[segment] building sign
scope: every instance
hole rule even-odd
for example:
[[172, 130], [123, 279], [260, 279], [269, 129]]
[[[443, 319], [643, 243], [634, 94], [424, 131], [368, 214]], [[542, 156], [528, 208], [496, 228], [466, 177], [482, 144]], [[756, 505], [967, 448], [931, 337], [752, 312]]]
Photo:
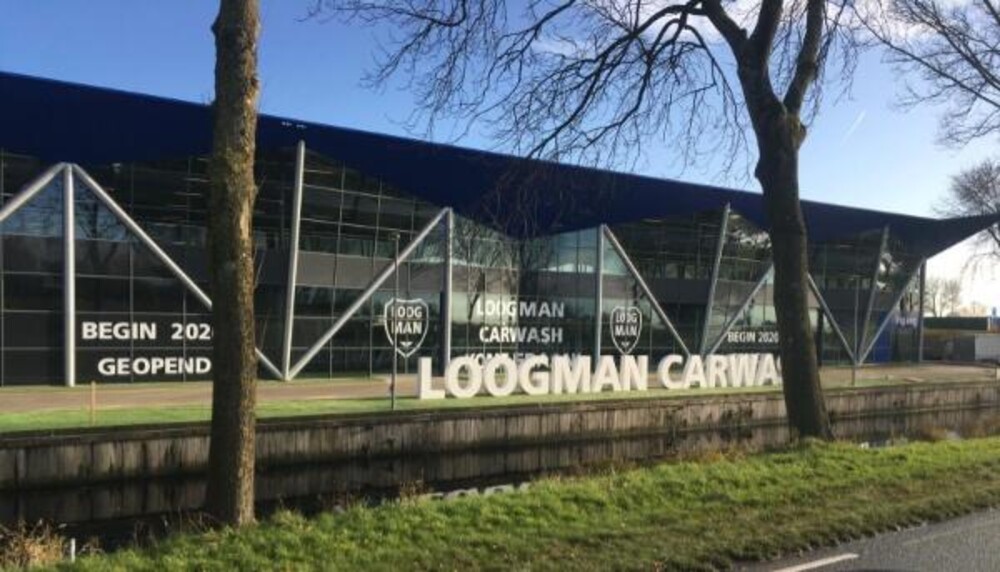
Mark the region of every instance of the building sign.
[[[427, 357], [418, 360], [418, 395], [420, 399], [467, 398], [482, 394], [499, 397], [519, 393], [531, 395], [647, 391], [650, 378], [649, 356], [622, 355], [618, 358], [603, 355], [594, 363], [592, 356], [535, 355], [519, 362], [509, 355], [499, 354], [482, 363], [470, 356], [454, 358], [446, 367], [443, 389], [434, 387], [432, 381], [432, 359]], [[780, 361], [771, 353], [698, 356], [667, 355], [657, 364], [654, 379], [664, 389], [676, 389], [726, 387], [755, 387], [781, 384]]]
[[727, 345], [750, 346], [777, 346], [779, 342], [779, 335], [777, 330], [772, 328], [759, 328], [755, 329], [734, 329], [727, 332], [725, 336], [725, 341]]
[[112, 321], [81, 321], [78, 336], [80, 346], [84, 349], [88, 346], [97, 346], [111, 354], [134, 347], [138, 354], [145, 345], [152, 355], [98, 355], [94, 360], [96, 371], [88, 374], [105, 378], [128, 377], [145, 377], [153, 379], [187, 375], [205, 376], [211, 372], [212, 366], [211, 358], [206, 356], [166, 355], [167, 350], [153, 349], [154, 346], [174, 346], [182, 348], [188, 345], [206, 347], [212, 342], [212, 327], [204, 322]]
[[895, 315], [895, 324], [897, 328], [917, 328], [919, 323], [919, 316], [917, 312], [897, 312]]
[[633, 351], [640, 341], [642, 329], [642, 314], [637, 306], [620, 306], [612, 309], [609, 319], [609, 325], [612, 341], [619, 352], [623, 355], [629, 354]]
[[386, 302], [383, 314], [386, 334], [390, 343], [402, 357], [407, 358], [413, 355], [421, 346], [426, 336], [429, 324], [429, 310], [427, 304], [421, 299], [397, 299], [393, 298]]
[[[492, 300], [479, 298], [473, 306], [473, 317], [484, 321], [500, 319], [519, 322], [523, 320], [548, 319], [565, 319], [565, 303], [529, 300]], [[479, 327], [478, 336], [479, 341], [484, 344], [531, 344], [542, 345], [561, 344], [564, 339], [563, 326], [483, 325]]]

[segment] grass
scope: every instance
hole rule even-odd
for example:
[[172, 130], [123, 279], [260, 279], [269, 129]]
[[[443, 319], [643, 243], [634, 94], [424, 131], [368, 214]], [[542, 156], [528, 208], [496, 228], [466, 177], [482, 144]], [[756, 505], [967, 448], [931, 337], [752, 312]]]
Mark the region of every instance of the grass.
[[311, 519], [285, 511], [265, 522], [238, 531], [230, 529], [175, 536], [149, 548], [88, 557], [60, 569], [89, 571], [186, 569], [461, 570], [531, 569], [536, 570], [584, 570], [715, 569], [772, 557], [896, 527], [949, 517], [1000, 503], [1000, 438], [987, 438], [958, 442], [918, 443], [870, 451], [851, 444], [805, 444], [789, 451], [749, 456], [731, 454], [595, 475], [540, 480], [527, 491], [441, 502], [409, 498], [375, 507], [357, 505], [340, 514], [326, 513]]
[[[98, 408], [93, 424], [85, 404], [87, 388], [81, 387], [72, 389], [41, 386], [28, 388], [23, 387], [0, 390], [0, 399], [25, 393], [52, 392], [75, 392], [79, 394], [81, 407], [76, 409], [48, 409], [25, 412], [0, 413], [0, 434], [28, 431], [38, 431], [77, 428], [179, 423], [208, 421], [210, 414], [210, 404], [184, 405], [165, 405], [142, 407]], [[779, 388], [769, 387], [670, 390], [654, 389], [655, 384], [651, 383], [649, 392], [545, 395], [539, 396], [516, 395], [502, 398], [488, 397], [421, 401], [409, 396], [399, 397], [397, 407], [400, 411], [450, 409], [491, 406], [518, 406], [566, 402], [581, 402], [612, 399], [684, 398], [726, 394], [776, 392]], [[300, 416], [384, 412], [389, 411], [389, 399], [385, 398], [294, 399], [262, 401], [258, 403], [258, 417], [262, 419]], [[857, 388], [913, 384], [890, 379], [871, 378], [858, 380]], [[142, 390], [168, 390], [184, 387], [182, 383], [142, 383]], [[845, 381], [825, 384], [827, 391], [848, 388]], [[130, 390], [129, 386], [110, 386], [114, 389]], [[300, 380], [295, 383], [330, 383]], [[282, 382], [262, 381], [262, 385]]]
[[[54, 410], [8, 413], [0, 413], [0, 434], [17, 432], [74, 428], [161, 424], [207, 421], [210, 417], [210, 403], [199, 405], [111, 408], [98, 409], [93, 425], [88, 409]], [[730, 388], [635, 392], [545, 395], [539, 396], [517, 395], [506, 397], [477, 397], [466, 399], [422, 400], [407, 396], [397, 398], [397, 411], [458, 409], [471, 407], [531, 405], [549, 403], [595, 401], [600, 400], [706, 396], [733, 393], [750, 393], [773, 392], [779, 389], [766, 387]], [[314, 399], [259, 402], [256, 413], [260, 419], [320, 415], [379, 412], [389, 412], [390, 404], [387, 398]]]
[[20, 569], [34, 566], [55, 564], [61, 561], [66, 555], [68, 542], [47, 524], [41, 523], [33, 525], [22, 523], [12, 528], [0, 527], [0, 570], [7, 569]]

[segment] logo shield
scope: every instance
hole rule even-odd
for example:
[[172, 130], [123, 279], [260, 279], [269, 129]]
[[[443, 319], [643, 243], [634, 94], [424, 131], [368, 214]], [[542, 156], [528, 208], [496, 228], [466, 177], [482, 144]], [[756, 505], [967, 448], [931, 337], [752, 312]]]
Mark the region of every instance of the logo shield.
[[393, 298], [385, 303], [383, 316], [385, 331], [389, 341], [400, 355], [407, 358], [414, 354], [421, 346], [426, 336], [429, 323], [429, 313], [427, 304], [421, 299], [397, 299]]
[[610, 314], [609, 326], [611, 330], [611, 337], [614, 344], [621, 354], [629, 354], [635, 349], [639, 342], [642, 330], [642, 313], [637, 306], [620, 306], [613, 308]]

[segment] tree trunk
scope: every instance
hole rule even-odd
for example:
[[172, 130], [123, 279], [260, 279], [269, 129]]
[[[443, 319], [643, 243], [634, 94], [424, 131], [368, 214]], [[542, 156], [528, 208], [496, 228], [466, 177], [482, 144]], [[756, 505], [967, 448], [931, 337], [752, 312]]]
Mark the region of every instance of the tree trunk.
[[252, 522], [254, 518], [255, 413], [257, 362], [255, 352], [255, 326], [253, 305], [254, 277], [251, 223], [255, 198], [254, 165], [258, 88], [256, 73], [259, 26], [259, 8], [256, 0], [221, 0], [218, 16], [212, 28], [216, 39], [214, 138], [210, 168], [211, 190], [209, 218], [210, 277], [213, 302], [213, 400], [206, 509], [223, 524], [239, 525]]
[[760, 154], [755, 173], [762, 186], [769, 223], [774, 265], [774, 299], [778, 325], [784, 395], [789, 425], [801, 437], [833, 438], [819, 377], [815, 341], [809, 317], [808, 296], [808, 257], [806, 229], [799, 202], [798, 153], [805, 131], [798, 118], [774, 107], [770, 114], [759, 114], [755, 123]]

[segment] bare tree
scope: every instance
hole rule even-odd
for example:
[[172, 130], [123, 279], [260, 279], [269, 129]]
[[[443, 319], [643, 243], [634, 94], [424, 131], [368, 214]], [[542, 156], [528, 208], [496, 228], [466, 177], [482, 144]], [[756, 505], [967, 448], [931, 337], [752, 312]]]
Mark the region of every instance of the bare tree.
[[[939, 210], [943, 215], [955, 217], [985, 215], [1000, 215], [1000, 160], [986, 160], [961, 172], [953, 177], [948, 195]], [[995, 224], [975, 237], [980, 249], [971, 256], [969, 262], [973, 266], [980, 262], [992, 261], [1000, 263], [1000, 225]]]
[[941, 317], [943, 314], [941, 306], [941, 294], [943, 287], [943, 280], [936, 277], [931, 277], [926, 280], [924, 291], [924, 306], [925, 312], [929, 313], [931, 317]]
[[903, 100], [904, 106], [928, 103], [943, 105], [944, 111], [940, 124], [942, 140], [954, 144], [964, 144], [974, 139], [1000, 134], [1000, 25], [1000, 5], [994, 0], [972, 0], [957, 3], [944, 0], [877, 0], [861, 13], [863, 23], [888, 50], [888, 58], [907, 76], [919, 79], [907, 85]]
[[733, 161], [749, 146], [747, 134], [752, 129], [759, 154], [754, 172], [763, 189], [775, 262], [775, 295], [789, 424], [802, 436], [830, 437], [831, 432], [819, 380], [808, 307], [806, 231], [799, 203], [798, 154], [807, 132], [804, 122], [815, 110], [827, 64], [835, 58], [845, 79], [853, 69], [854, 33], [840, 23], [847, 3], [823, 0], [765, 0], [749, 5], [712, 0], [531, 0], [523, 11], [510, 9], [505, 0], [315, 0], [313, 15], [331, 11], [389, 30], [379, 63], [368, 80], [380, 86], [399, 73], [407, 76], [429, 126], [442, 115], [458, 116], [493, 127], [499, 142], [529, 156], [610, 164], [624, 157], [634, 158], [642, 143], [652, 138], [682, 142], [675, 146], [686, 165], [710, 155]]
[[240, 525], [254, 521], [255, 410], [257, 366], [253, 308], [254, 274], [251, 226], [256, 191], [254, 165], [258, 94], [257, 65], [257, 44], [260, 26], [258, 0], [221, 0], [219, 12], [212, 28], [216, 41], [214, 124], [214, 137], [210, 168], [209, 266], [213, 306], [213, 389], [211, 435], [206, 509], [222, 523]]
[[940, 294], [940, 307], [942, 312], [942, 316], [952, 316], [957, 314], [961, 305], [962, 290], [962, 286], [960, 281], [956, 279], [947, 279], [942, 282]]

